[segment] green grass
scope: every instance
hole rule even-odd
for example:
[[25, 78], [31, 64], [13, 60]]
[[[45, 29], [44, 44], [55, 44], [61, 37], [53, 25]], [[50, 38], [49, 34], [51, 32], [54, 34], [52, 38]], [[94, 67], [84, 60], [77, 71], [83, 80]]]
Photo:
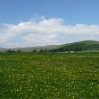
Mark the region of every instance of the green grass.
[[0, 53], [0, 99], [99, 99], [99, 53], [76, 53], [72, 54], [50, 53]]

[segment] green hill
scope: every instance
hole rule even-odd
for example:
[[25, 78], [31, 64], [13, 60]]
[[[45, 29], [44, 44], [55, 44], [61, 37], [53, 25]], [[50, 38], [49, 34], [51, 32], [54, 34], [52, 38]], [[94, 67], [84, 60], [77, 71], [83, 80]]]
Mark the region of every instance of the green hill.
[[[32, 52], [33, 50], [40, 51], [40, 50], [47, 51], [55, 52], [62, 51], [97, 51], [98, 50], [99, 52], [99, 41], [89, 40], [84, 40], [86, 41], [81, 41], [70, 43], [60, 45], [56, 45], [42, 46], [32, 47], [18, 48], [11, 48], [10, 50], [27, 52]], [[0, 47], [0, 52], [4, 52], [8, 50], [9, 49], [1, 48]]]
[[92, 50], [99, 50], [99, 41], [87, 40], [85, 41], [81, 41], [72, 43], [66, 44], [61, 45], [59, 48], [53, 50], [56, 51], [79, 51]]

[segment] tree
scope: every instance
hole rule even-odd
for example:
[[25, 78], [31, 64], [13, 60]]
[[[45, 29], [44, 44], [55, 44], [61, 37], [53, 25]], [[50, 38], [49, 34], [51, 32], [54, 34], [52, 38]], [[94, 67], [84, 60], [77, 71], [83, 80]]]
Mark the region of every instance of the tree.
[[87, 46], [86, 46], [82, 49], [87, 50], [88, 50]]
[[42, 49], [38, 52], [44, 52]]
[[21, 50], [17, 50], [17, 52], [21, 52]]
[[75, 48], [74, 51], [76, 52], [80, 49], [77, 48]]
[[36, 51], [36, 49], [33, 49], [34, 54]]
[[6, 52], [15, 52], [15, 50], [8, 49]]

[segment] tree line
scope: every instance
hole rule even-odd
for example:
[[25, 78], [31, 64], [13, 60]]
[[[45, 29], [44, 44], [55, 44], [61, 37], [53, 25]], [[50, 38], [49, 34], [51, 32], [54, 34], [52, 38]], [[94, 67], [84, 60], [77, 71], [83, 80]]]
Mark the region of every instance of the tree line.
[[[49, 50], [45, 49], [40, 49], [39, 51], [35, 49], [34, 48], [31, 52], [35, 53], [38, 52], [42, 53], [45, 52], [67, 52], [74, 51], [75, 52], [80, 51], [84, 51], [89, 49], [86, 47], [81, 48], [80, 46], [80, 48], [76, 47], [77, 48], [64, 48], [52, 49]], [[25, 52], [21, 50], [15, 50], [9, 49], [5, 52]]]

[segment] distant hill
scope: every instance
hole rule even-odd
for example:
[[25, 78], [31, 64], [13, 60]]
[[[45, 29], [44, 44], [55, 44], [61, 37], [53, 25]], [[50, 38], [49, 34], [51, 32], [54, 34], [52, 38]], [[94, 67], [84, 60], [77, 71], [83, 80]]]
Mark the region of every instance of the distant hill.
[[[56, 45], [42, 46], [32, 47], [18, 48], [11, 48], [10, 50], [27, 52], [32, 52], [33, 50], [40, 51], [40, 50], [47, 51], [57, 52], [60, 51], [81, 51], [90, 50], [88, 51], [96, 50], [94, 51], [98, 50], [99, 52], [99, 41], [89, 40], [84, 40], [86, 41], [81, 41], [70, 43], [60, 45]], [[0, 48], [0, 52], [4, 52], [8, 50], [9, 49], [4, 48]]]
[[99, 41], [87, 40], [86, 41], [82, 41], [71, 43], [60, 45], [59, 48], [54, 49], [54, 51], [78, 51], [91, 50], [99, 50]]
[[4, 52], [8, 49], [5, 48], [0, 48], [0, 52]]
[[49, 50], [59, 48], [57, 47], [61, 45], [49, 45], [47, 46], [42, 46], [30, 47], [19, 48], [15, 48], [3, 49], [1, 48], [3, 52], [8, 51], [6, 50], [17, 51], [28, 52], [32, 52], [34, 50], [38, 51], [42, 50], [46, 51], [44, 50]]
[[19, 50], [23, 51], [24, 52], [32, 52], [34, 50], [38, 51], [43, 50], [47, 50], [54, 49], [58, 48], [59, 45], [51, 45], [47, 46], [43, 46], [31, 47], [19, 48], [11, 48], [16, 51]]

